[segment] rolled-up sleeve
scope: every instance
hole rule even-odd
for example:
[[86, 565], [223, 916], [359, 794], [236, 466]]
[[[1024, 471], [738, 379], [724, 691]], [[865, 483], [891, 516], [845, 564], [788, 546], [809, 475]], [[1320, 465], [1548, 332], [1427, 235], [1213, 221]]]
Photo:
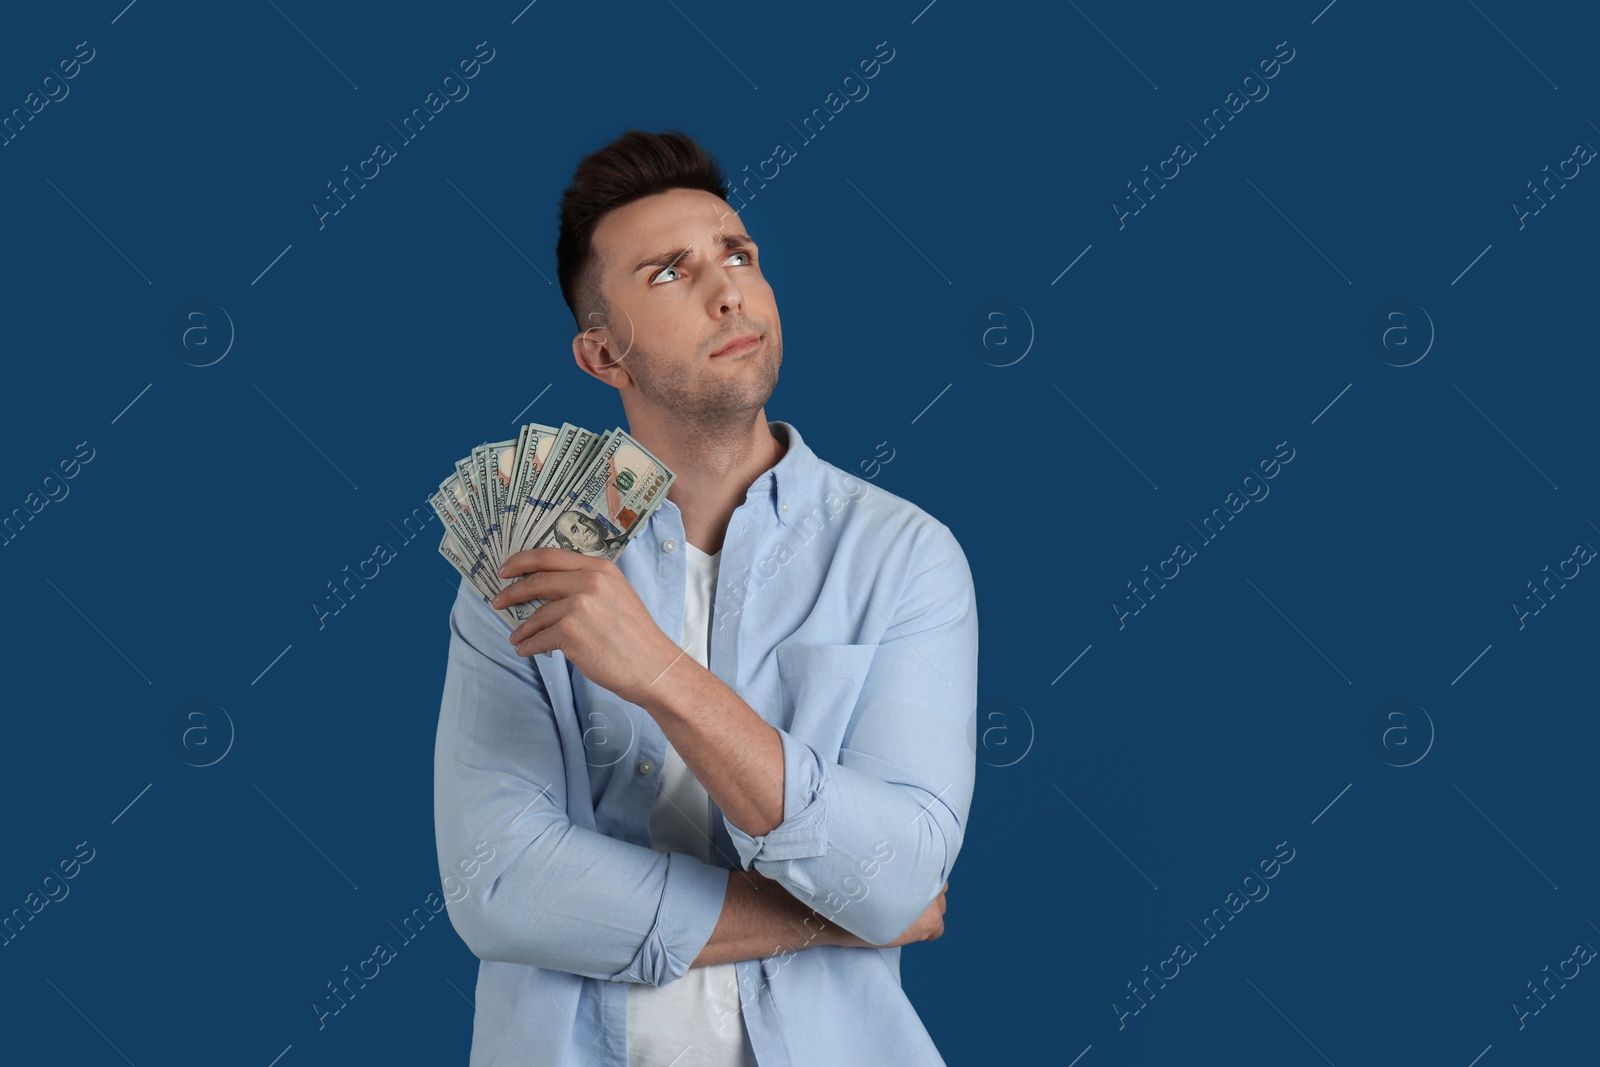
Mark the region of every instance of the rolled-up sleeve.
[[963, 840], [975, 779], [976, 750], [977, 620], [974, 587], [965, 554], [947, 527], [933, 523], [914, 547], [910, 575], [878, 643], [792, 648], [786, 682], [796, 721], [819, 722], [841, 715], [851, 726], [836, 763], [822, 758], [811, 744], [780, 728], [784, 767], [783, 822], [764, 835], [752, 837], [722, 815], [744, 868], [755, 867], [834, 922], [874, 944], [887, 944], [912, 926], [948, 879]]
[[463, 579], [450, 616], [451, 637], [435, 752], [435, 826], [439, 860], [452, 925], [479, 959], [521, 963], [601, 979], [661, 986], [682, 977], [712, 936], [726, 894], [728, 871], [684, 854], [664, 852], [622, 841], [574, 823], [568, 816], [568, 791], [587, 790], [587, 767], [577, 732], [558, 729], [557, 714], [573, 715], [571, 706], [555, 709], [538, 669], [510, 646], [507, 627]]

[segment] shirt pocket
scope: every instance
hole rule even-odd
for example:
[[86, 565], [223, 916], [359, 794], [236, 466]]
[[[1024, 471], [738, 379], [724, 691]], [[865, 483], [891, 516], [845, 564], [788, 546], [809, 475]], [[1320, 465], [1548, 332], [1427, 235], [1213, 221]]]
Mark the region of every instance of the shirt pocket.
[[868, 674], [877, 646], [872, 644], [792, 644], [779, 646], [776, 651], [780, 685], [780, 698], [785, 730], [813, 747], [821, 757], [836, 764], [844, 737], [853, 718], [856, 704]]

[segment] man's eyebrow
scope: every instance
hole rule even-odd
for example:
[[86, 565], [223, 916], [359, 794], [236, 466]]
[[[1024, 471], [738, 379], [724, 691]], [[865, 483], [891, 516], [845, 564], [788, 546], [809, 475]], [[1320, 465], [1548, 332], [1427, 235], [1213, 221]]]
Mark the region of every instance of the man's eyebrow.
[[[659, 253], [639, 263], [634, 269], [632, 274], [649, 267], [664, 267], [676, 264], [680, 260], [686, 258], [693, 263], [692, 249], [685, 247]], [[724, 250], [730, 251], [745, 250], [755, 247], [754, 242], [747, 234], [723, 234], [718, 242]]]

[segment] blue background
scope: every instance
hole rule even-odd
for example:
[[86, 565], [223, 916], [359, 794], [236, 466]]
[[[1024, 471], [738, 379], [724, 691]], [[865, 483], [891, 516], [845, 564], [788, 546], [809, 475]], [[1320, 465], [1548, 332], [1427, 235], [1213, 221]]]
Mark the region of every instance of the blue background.
[[[529, 421], [616, 425], [617, 397], [570, 364], [571, 318], [553, 282], [557, 200], [577, 160], [627, 128], [686, 130], [741, 178], [787, 141], [797, 154], [741, 210], [780, 300], [788, 354], [767, 416], [794, 422], [821, 456], [847, 469], [892, 450], [873, 480], [951, 525], [973, 564], [982, 626], [979, 780], [942, 939], [905, 949], [903, 983], [948, 1062], [1386, 1064], [1536, 1063], [1594, 1047], [1600, 980], [1586, 968], [1534, 1016], [1528, 986], [1600, 935], [1600, 866], [1594, 854], [1594, 653], [1600, 580], [1584, 568], [1538, 611], [1529, 585], [1599, 538], [1594, 414], [1597, 179], [1585, 166], [1535, 216], [1529, 185], [1600, 137], [1592, 16], [1578, 5], [1301, 3], [1209, 5], [818, 3], [796, 8], [659, 3], [202, 4], [116, 1], [8, 12], [0, 47], [0, 113], [9, 114], [86, 40], [95, 57], [0, 150], [6, 204], [0, 515], [60, 495], [6, 535], [0, 572], [7, 607], [4, 915], [87, 841], [94, 858], [0, 952], [7, 1056], [31, 1048], [70, 1063], [466, 1062], [476, 961], [445, 920], [433, 923], [322, 1031], [310, 1006], [440, 885], [432, 828], [432, 750], [456, 576], [437, 554], [437, 520], [411, 541], [400, 530], [460, 455]], [[484, 40], [495, 58], [346, 208], [320, 222], [314, 205]], [[794, 128], [883, 43], [894, 57], [808, 144]], [[1195, 928], [1283, 843], [1294, 857], [1209, 944]], [[1294, 56], [1208, 144], [1195, 128], [1280, 47]], [[314, 607], [383, 542], [397, 554], [337, 615]], [[1196, 154], [1136, 215], [1129, 187], [1182, 141]], [[1128, 988], [1184, 941], [1196, 954], [1152, 999]], [[1195, 555], [1152, 599], [1129, 589], [1183, 541]], [[1271, 490], [1205, 540], [1201, 520], [1263, 484]], [[1268, 483], [1244, 481], [1282, 443], [1294, 456]], [[84, 442], [72, 480], [45, 482]]]

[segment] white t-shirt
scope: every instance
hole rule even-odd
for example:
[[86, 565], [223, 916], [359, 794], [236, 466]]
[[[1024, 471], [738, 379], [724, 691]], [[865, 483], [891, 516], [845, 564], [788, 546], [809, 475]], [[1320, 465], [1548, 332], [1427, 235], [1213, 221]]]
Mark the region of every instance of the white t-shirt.
[[[640, 983], [628, 983], [628, 1067], [758, 1067], [742, 1015], [734, 962], [690, 968], [682, 977], [661, 987]], [[706, 791], [669, 741], [661, 770], [660, 789], [649, 818], [653, 848], [687, 854], [712, 863], [712, 803]], [[706, 667], [711, 618], [720, 553], [707, 554], [683, 540], [687, 571], [684, 617], [685, 652]]]

